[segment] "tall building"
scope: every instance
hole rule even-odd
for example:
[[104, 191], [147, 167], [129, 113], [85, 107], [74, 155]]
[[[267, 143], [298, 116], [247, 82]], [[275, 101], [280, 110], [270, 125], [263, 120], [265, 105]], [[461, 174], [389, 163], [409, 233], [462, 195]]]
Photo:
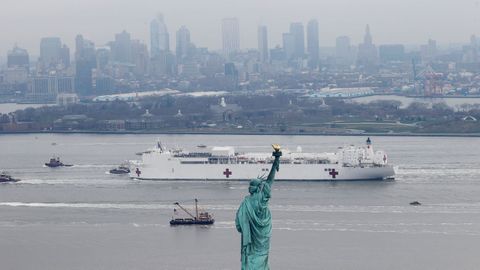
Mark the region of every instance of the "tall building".
[[299, 58], [303, 58], [305, 55], [305, 41], [304, 28], [303, 24], [299, 22], [295, 22], [290, 24], [290, 34], [293, 36], [294, 40], [294, 57]]
[[190, 31], [185, 27], [187, 26], [182, 26], [177, 30], [176, 35], [176, 54], [178, 62], [184, 62], [188, 55], [191, 44], [190, 39]]
[[295, 55], [295, 37], [293, 34], [289, 33], [283, 33], [282, 37], [283, 45], [283, 49], [285, 60], [290, 61]]
[[363, 43], [359, 45], [357, 59], [357, 65], [362, 66], [365, 70], [370, 70], [376, 66], [378, 57], [377, 54], [377, 49], [375, 45], [373, 43], [369, 25], [367, 25], [366, 28], [364, 39]]
[[88, 40], [84, 39], [82, 35], [77, 35], [75, 42], [76, 47], [75, 50], [75, 88], [78, 94], [84, 96], [88, 96], [93, 94], [93, 85], [92, 70], [97, 67], [96, 51], [94, 43]]
[[150, 53], [152, 57], [155, 57], [162, 53], [170, 52], [170, 44], [169, 35], [167, 27], [165, 23], [163, 14], [159, 14], [156, 18], [151, 21], [150, 26], [150, 40], [151, 42]]
[[437, 43], [435, 40], [429, 39], [427, 44], [421, 46], [421, 51], [422, 61], [425, 62], [429, 62], [434, 61], [437, 56]]
[[29, 55], [27, 51], [27, 50], [21, 48], [15, 45], [13, 49], [8, 52], [7, 59], [7, 67], [10, 68], [24, 68], [29, 71]]
[[119, 33], [115, 35], [115, 40], [113, 43], [112, 49], [113, 55], [113, 61], [121, 63], [131, 63], [132, 59], [131, 52], [131, 37], [129, 33], [124, 30], [122, 33]]
[[40, 44], [40, 60], [44, 66], [48, 67], [57, 65], [57, 64], [61, 63], [62, 56], [61, 54], [62, 48], [62, 44], [60, 38], [56, 37], [45, 37], [47, 38], [42, 38]]
[[350, 41], [350, 38], [347, 36], [338, 36], [336, 40], [336, 46], [335, 50], [336, 54], [335, 59], [336, 57], [336, 62], [337, 66], [350, 66], [352, 63], [352, 49]]
[[308, 22], [307, 27], [307, 43], [308, 63], [309, 67], [313, 69], [317, 68], [319, 65], [319, 30], [318, 21], [314, 19]]
[[269, 53], [268, 40], [268, 36], [267, 27], [263, 25], [258, 27], [258, 43], [259, 57], [259, 61], [264, 63], [269, 61]]
[[68, 68], [70, 65], [70, 51], [69, 47], [64, 44], [61, 49], [60, 53], [61, 63], [64, 66], [62, 67]]
[[467, 63], [478, 63], [479, 61], [479, 54], [478, 49], [479, 49], [477, 37], [473, 34], [470, 39], [470, 44], [468, 45], [463, 46], [463, 51], [462, 62]]
[[224, 55], [229, 58], [231, 54], [240, 50], [240, 41], [239, 24], [239, 20], [236, 18], [224, 18], [222, 21], [222, 46]]
[[133, 40], [131, 44], [132, 48], [132, 53], [131, 51], [132, 58], [132, 62], [135, 66], [133, 71], [134, 73], [137, 77], [141, 77], [145, 76], [148, 72], [149, 60], [149, 55], [147, 45], [138, 40]]

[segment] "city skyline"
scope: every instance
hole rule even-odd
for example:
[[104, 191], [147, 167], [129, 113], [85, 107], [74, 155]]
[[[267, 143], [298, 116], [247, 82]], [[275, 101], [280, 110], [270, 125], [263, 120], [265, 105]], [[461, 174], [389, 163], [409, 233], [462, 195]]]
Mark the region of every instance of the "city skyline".
[[[478, 2], [464, 0], [454, 3], [437, 3], [426, 1], [418, 3], [411, 0], [400, 2], [369, 0], [359, 3], [348, 3], [344, 1], [318, 3], [306, 0], [294, 1], [287, 1], [280, 3], [269, 1], [258, 3], [251, 1], [245, 1], [241, 4], [228, 1], [207, 0], [201, 3], [183, 3], [163, 5], [157, 2], [148, 0], [138, 1], [134, 4], [108, 0], [96, 5], [87, 0], [80, 3], [71, 3], [67, 1], [51, 0], [43, 1], [41, 6], [56, 5], [57, 9], [43, 9], [39, 14], [36, 2], [27, 0], [15, 1], [7, 0], [2, 6], [0, 13], [0, 22], [4, 25], [15, 25], [15, 31], [7, 31], [2, 38], [4, 42], [0, 43], [0, 50], [6, 52], [16, 43], [21, 47], [26, 49], [33, 55], [39, 55], [39, 38], [52, 36], [61, 38], [68, 47], [74, 47], [75, 35], [82, 34], [101, 46], [114, 39], [114, 34], [125, 30], [131, 34], [133, 38], [138, 39], [150, 45], [150, 21], [159, 13], [163, 13], [171, 37], [184, 24], [191, 32], [192, 38], [199, 47], [207, 47], [213, 50], [218, 50], [222, 48], [221, 33], [221, 19], [228, 17], [238, 17], [240, 25], [240, 33], [241, 49], [257, 47], [257, 30], [259, 25], [267, 25], [269, 33], [269, 44], [271, 48], [282, 44], [282, 33], [287, 32], [291, 22], [300, 22], [306, 25], [311, 18], [319, 21], [320, 47], [333, 47], [338, 36], [350, 36], [352, 45], [361, 43], [365, 25], [370, 23], [376, 44], [424, 44], [429, 38], [437, 40], [439, 44], [458, 43], [467, 43], [470, 35], [477, 34], [480, 28], [479, 7]], [[429, 19], [425, 20], [425, 7], [432, 11], [428, 15]], [[109, 19], [105, 20], [104, 10], [110, 10]], [[42, 24], [31, 23], [36, 19], [42, 20]], [[20, 19], [17, 14], [28, 17], [29, 20]], [[209, 14], [201, 17], [197, 14]], [[83, 17], [88, 13], [89, 18]], [[62, 9], [62, 13], [55, 12]], [[398, 21], [405, 22], [398, 25]]]

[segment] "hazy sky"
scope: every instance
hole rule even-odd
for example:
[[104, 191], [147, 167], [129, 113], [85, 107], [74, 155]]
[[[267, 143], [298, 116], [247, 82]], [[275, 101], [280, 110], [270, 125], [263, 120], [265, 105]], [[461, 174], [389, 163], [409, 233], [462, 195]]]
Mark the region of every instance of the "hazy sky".
[[0, 53], [3, 57], [15, 42], [29, 50], [30, 54], [37, 55], [39, 50], [39, 38], [46, 36], [59, 36], [74, 51], [74, 36], [80, 33], [100, 46], [113, 39], [115, 34], [124, 29], [131, 33], [132, 37], [149, 43], [149, 21], [159, 12], [163, 13], [171, 36], [171, 47], [174, 46], [175, 32], [182, 24], [190, 28], [192, 41], [199, 46], [206, 46], [212, 49], [218, 49], [221, 45], [220, 24], [221, 18], [234, 16], [240, 18], [241, 48], [256, 47], [257, 25], [264, 24], [268, 26], [270, 47], [281, 43], [281, 33], [288, 31], [289, 23], [293, 21], [307, 22], [311, 17], [319, 20], [321, 46], [332, 46], [339, 35], [349, 35], [355, 44], [361, 41], [366, 23], [370, 24], [374, 42], [378, 44], [394, 43], [415, 44], [425, 43], [428, 38], [432, 38], [443, 44], [467, 42], [471, 34], [480, 34], [480, 2], [476, 0], [167, 0], [0, 0], [0, 26], [1, 32]]

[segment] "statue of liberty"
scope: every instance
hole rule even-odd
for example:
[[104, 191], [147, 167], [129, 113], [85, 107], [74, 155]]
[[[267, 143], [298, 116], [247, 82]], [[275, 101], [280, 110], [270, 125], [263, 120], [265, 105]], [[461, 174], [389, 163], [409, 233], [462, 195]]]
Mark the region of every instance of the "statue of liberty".
[[271, 196], [271, 187], [275, 178], [275, 174], [279, 169], [279, 159], [282, 154], [279, 145], [272, 145], [274, 149], [273, 155], [275, 158], [268, 176], [266, 180], [262, 179], [254, 179], [250, 181], [249, 190], [250, 195], [246, 196], [240, 206], [237, 212], [235, 221], [237, 230], [241, 233], [241, 270], [269, 270], [268, 260], [272, 227], [270, 211], [268, 207], [268, 203]]

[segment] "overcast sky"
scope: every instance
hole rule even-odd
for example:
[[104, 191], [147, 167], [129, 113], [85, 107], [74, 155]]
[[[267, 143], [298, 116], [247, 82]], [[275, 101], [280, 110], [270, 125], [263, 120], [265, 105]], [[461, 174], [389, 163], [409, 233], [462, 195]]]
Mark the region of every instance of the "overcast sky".
[[115, 34], [124, 29], [131, 33], [133, 38], [142, 40], [149, 44], [149, 21], [159, 12], [163, 13], [171, 36], [171, 47], [174, 46], [175, 32], [182, 24], [190, 28], [192, 41], [199, 46], [217, 49], [221, 47], [220, 23], [223, 17], [238, 17], [240, 21], [241, 43], [242, 48], [256, 47], [256, 28], [260, 23], [268, 26], [270, 47], [281, 43], [281, 33], [288, 31], [289, 23], [295, 21], [306, 22], [313, 17], [319, 21], [321, 46], [333, 46], [336, 37], [340, 35], [349, 35], [355, 45], [361, 41], [366, 23], [370, 24], [374, 42], [378, 44], [396, 43], [411, 44], [425, 43], [428, 38], [435, 39], [442, 44], [467, 42], [472, 34], [480, 34], [480, 5], [478, 0], [0, 0], [0, 26], [1, 32], [0, 53], [3, 57], [15, 42], [27, 49], [34, 55], [38, 55], [40, 38], [47, 36], [59, 36], [74, 51], [74, 36], [80, 33], [100, 46], [113, 39]]

